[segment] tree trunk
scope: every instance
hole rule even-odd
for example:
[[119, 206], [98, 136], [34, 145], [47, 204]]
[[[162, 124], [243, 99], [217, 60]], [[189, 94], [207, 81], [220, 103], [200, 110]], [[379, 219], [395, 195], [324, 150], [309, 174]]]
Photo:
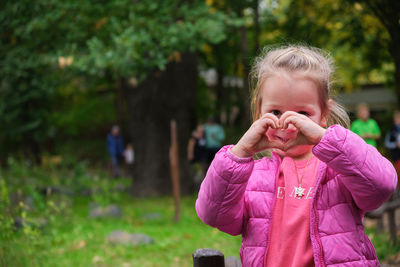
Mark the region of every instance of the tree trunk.
[[397, 96], [397, 107], [400, 108], [400, 45], [399, 47], [400, 39], [400, 1], [380, 0], [360, 0], [360, 2], [364, 2], [374, 15], [379, 19], [382, 24], [386, 29], [390, 35], [391, 41], [389, 45], [389, 52], [393, 59], [395, 67], [395, 85]]
[[132, 192], [134, 196], [149, 196], [171, 194], [172, 190], [169, 160], [170, 134], [170, 123], [172, 119], [176, 120], [178, 128], [179, 156], [182, 194], [191, 192], [194, 188], [192, 179], [189, 175], [189, 164], [186, 156], [188, 139], [195, 120], [195, 91], [197, 84], [197, 59], [195, 54], [191, 53], [182, 54], [180, 62], [172, 62], [167, 65], [165, 71], [161, 72], [157, 71], [149, 75], [145, 80], [135, 87], [125, 81], [127, 97], [130, 125], [130, 130], [135, 152], [135, 165], [133, 169], [133, 187]]
[[241, 127], [244, 129], [248, 129], [250, 125], [251, 119], [250, 91], [249, 86], [249, 75], [250, 71], [249, 62], [249, 57], [247, 33], [247, 29], [244, 25], [240, 28], [241, 42], [240, 40], [241, 56], [241, 62], [243, 66], [243, 85], [242, 96], [244, 103], [244, 117], [242, 117], [241, 122]]
[[222, 69], [223, 68], [217, 67], [217, 75], [216, 94], [216, 101], [215, 108], [216, 114], [214, 114], [215, 119], [220, 123], [219, 119], [220, 119], [225, 107], [224, 103], [225, 97], [225, 90], [223, 82], [224, 74], [224, 73]]
[[[127, 88], [124, 85], [126, 81], [125, 79], [121, 78], [120, 80], [119, 78], [117, 85], [115, 89], [115, 100], [114, 98], [115, 104], [114, 102], [116, 114], [116, 124], [120, 125], [120, 126], [128, 124], [127, 123], [127, 114], [126, 103], [126, 99], [125, 97]], [[121, 128], [122, 131], [124, 135], [123, 136], [127, 133], [125, 129]]]
[[253, 0], [253, 9], [254, 15], [253, 19], [254, 25], [254, 54], [257, 55], [260, 51], [259, 52], [260, 47], [259, 40], [260, 32], [259, 13], [259, 0]]
[[397, 97], [397, 108], [400, 108], [400, 49], [399, 45], [400, 41], [400, 31], [395, 37], [393, 33], [392, 38], [392, 40], [390, 48], [390, 52], [394, 61], [395, 69], [395, 85]]

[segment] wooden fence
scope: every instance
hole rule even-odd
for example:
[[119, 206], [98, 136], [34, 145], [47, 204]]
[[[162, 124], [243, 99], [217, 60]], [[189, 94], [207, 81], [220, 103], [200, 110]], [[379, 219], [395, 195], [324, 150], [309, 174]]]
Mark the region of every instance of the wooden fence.
[[392, 242], [395, 244], [397, 243], [397, 225], [399, 222], [396, 223], [396, 218], [395, 213], [396, 209], [400, 208], [400, 196], [398, 191], [396, 191], [393, 195], [389, 201], [385, 202], [382, 206], [375, 210], [371, 212], [366, 213], [366, 216], [370, 218], [376, 219], [378, 220], [377, 229], [378, 232], [383, 232], [384, 228], [384, 224], [383, 222], [385, 213], [387, 213], [388, 218], [389, 234]]

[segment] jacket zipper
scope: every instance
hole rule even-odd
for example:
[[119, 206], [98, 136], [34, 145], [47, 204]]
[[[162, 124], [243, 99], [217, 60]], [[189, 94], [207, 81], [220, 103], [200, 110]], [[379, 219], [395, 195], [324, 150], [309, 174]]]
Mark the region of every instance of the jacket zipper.
[[[268, 235], [268, 237], [266, 249], [264, 257], [263, 266], [265, 266], [267, 256], [270, 242], [271, 236], [271, 230], [273, 218], [273, 213], [276, 203], [276, 198], [275, 196], [277, 187], [279, 172], [280, 171], [278, 167], [277, 169], [277, 171], [275, 174], [275, 185], [274, 189], [273, 202], [271, 215], [269, 227], [267, 231]], [[278, 159], [281, 163], [281, 160], [279, 156]], [[280, 164], [279, 165], [280, 167]]]
[[317, 210], [316, 205], [316, 201], [323, 173], [326, 169], [321, 166], [318, 171], [318, 178], [315, 185], [316, 189], [314, 193], [313, 200], [313, 209], [315, 218], [314, 229], [314, 233], [312, 233], [314, 236], [317, 242], [319, 249], [319, 260], [322, 267], [326, 266], [325, 265], [323, 257], [323, 252], [321, 240], [320, 240], [318, 232], [319, 219]]
[[322, 244], [320, 238], [319, 239], [318, 229], [319, 221], [318, 214], [316, 208], [316, 204], [314, 205], [315, 221], [315, 230], [314, 235], [318, 243], [319, 249], [319, 253], [321, 266], [325, 266], [323, 256]]

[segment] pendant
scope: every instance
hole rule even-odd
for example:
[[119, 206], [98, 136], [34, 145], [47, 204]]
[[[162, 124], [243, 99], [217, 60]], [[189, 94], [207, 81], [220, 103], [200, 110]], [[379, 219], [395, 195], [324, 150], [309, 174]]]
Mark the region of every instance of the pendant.
[[296, 198], [301, 199], [302, 195], [303, 197], [304, 195], [305, 188], [302, 188], [300, 184], [299, 187], [295, 187], [295, 197], [298, 197]]

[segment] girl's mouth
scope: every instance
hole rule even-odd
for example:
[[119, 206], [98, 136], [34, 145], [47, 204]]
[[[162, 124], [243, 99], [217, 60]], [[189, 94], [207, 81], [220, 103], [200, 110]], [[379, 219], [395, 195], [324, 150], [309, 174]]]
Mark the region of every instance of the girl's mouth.
[[275, 136], [276, 138], [284, 144], [290, 140], [291, 139], [284, 138], [277, 136]]

